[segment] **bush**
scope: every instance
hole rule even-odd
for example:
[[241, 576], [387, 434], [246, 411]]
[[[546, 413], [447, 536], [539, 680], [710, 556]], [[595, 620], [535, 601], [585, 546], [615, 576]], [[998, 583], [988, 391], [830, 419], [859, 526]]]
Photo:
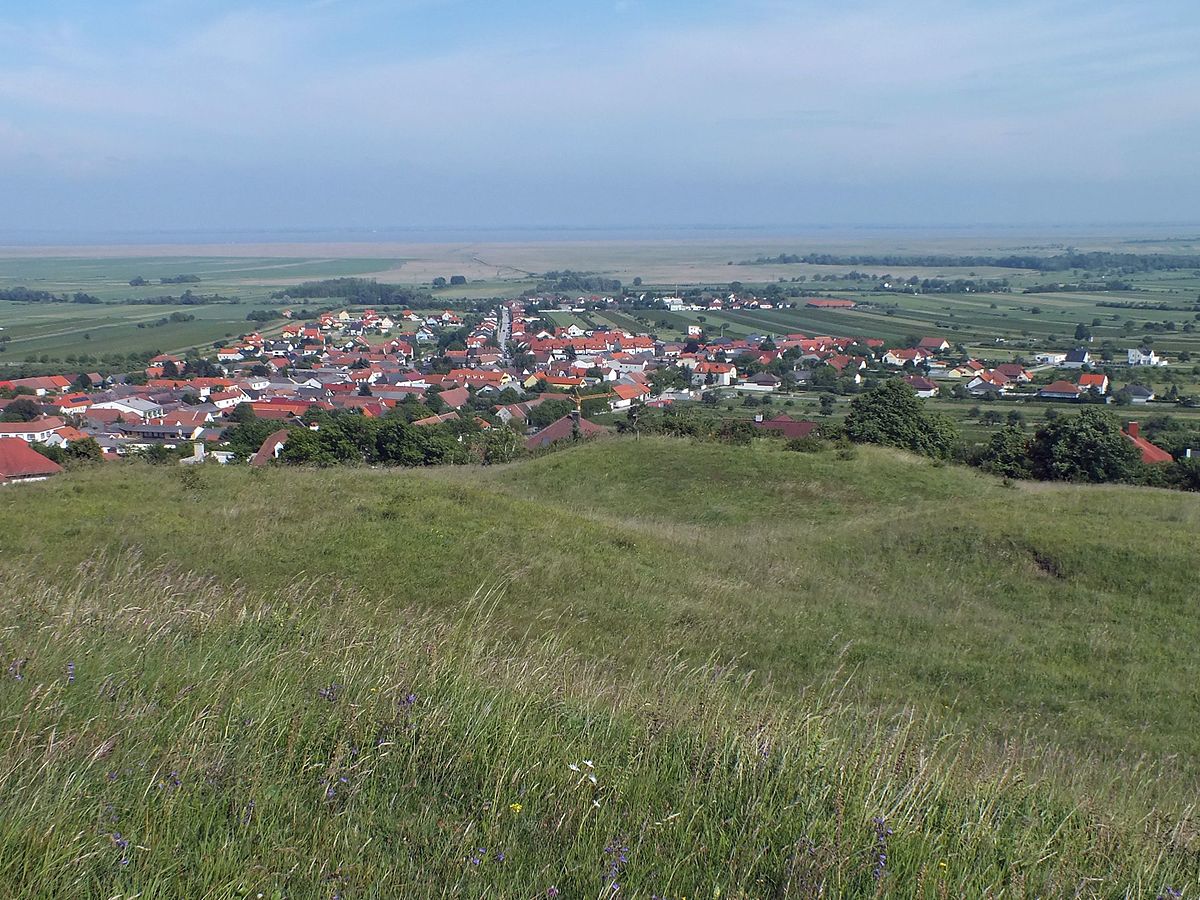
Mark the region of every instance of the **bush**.
[[825, 442], [818, 438], [810, 436], [786, 440], [783, 448], [788, 451], [806, 453], [815, 453], [823, 451], [826, 447]]

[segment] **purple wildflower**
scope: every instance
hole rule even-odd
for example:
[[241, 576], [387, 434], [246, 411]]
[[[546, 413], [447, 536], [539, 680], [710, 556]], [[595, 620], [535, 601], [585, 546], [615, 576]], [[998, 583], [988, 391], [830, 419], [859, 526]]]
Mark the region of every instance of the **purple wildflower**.
[[338, 700], [343, 689], [341, 685], [335, 682], [331, 682], [328, 686], [318, 689], [317, 693], [318, 697], [332, 703]]
[[10, 676], [17, 680], [23, 680], [24, 676], [24, 669], [29, 660], [25, 657], [20, 659], [14, 659], [8, 666], [7, 671]]
[[486, 857], [487, 852], [486, 848], [481, 847], [476, 849], [475, 853], [467, 861], [473, 866], [479, 866]]
[[400, 699], [396, 701], [399, 713], [409, 713], [417, 701], [416, 693], [408, 692]]
[[75, 665], [73, 661], [68, 661], [66, 665], [66, 676], [68, 685], [73, 684], [75, 680]]
[[874, 862], [873, 875], [876, 880], [880, 880], [886, 873], [888, 854], [888, 837], [893, 834], [893, 830], [887, 826], [885, 820], [881, 817], [877, 817], [872, 820], [875, 829]]
[[605, 876], [610, 888], [615, 891], [620, 889], [619, 879], [626, 863], [628, 862], [628, 847], [615, 840], [607, 845], [604, 850], [606, 857]]
[[254, 814], [255, 804], [253, 800], [247, 802], [244, 808], [242, 819], [242, 823], [244, 826], [249, 824]]
[[120, 851], [121, 855], [118, 864], [123, 867], [129, 865], [130, 859], [128, 850], [131, 843], [119, 832], [114, 832], [109, 836], [115, 848]]
[[1156, 900], [1180, 900], [1182, 897], [1182, 892], [1167, 885], [1162, 893], [1157, 896]]
[[559, 897], [560, 893], [559, 889], [555, 886], [550, 886], [545, 893], [548, 898], [555, 898]]

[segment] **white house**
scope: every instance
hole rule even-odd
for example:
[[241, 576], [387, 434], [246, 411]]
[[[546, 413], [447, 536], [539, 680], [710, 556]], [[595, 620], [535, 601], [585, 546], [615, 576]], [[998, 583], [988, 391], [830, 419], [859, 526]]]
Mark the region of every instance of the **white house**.
[[115, 410], [124, 415], [136, 415], [143, 419], [160, 418], [165, 414], [161, 405], [150, 400], [137, 397], [128, 398], [111, 400], [93, 404], [92, 409], [106, 409]]
[[56, 441], [57, 436], [56, 431], [64, 426], [64, 421], [57, 417], [47, 417], [28, 422], [0, 423], [0, 438], [14, 438], [22, 440], [28, 443], [35, 442], [43, 444], [58, 443], [66, 443], [60, 440]]
[[1132, 348], [1128, 350], [1127, 359], [1129, 366], [1160, 366], [1165, 364], [1163, 360], [1151, 349], [1147, 348]]

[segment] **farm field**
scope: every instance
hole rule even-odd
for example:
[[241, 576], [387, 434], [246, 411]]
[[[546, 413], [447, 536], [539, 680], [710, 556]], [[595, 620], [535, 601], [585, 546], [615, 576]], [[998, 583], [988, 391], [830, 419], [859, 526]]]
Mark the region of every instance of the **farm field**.
[[[842, 278], [851, 266], [739, 265], [740, 261], [801, 248], [832, 253], [1061, 253], [1063, 244], [1030, 238], [932, 237], [916, 241], [865, 235], [858, 243], [819, 234], [805, 238], [732, 241], [617, 241], [447, 245], [425, 244], [212, 245], [129, 248], [12, 248], [0, 251], [0, 289], [20, 286], [59, 293], [81, 291], [109, 300], [192, 291], [236, 296], [247, 304], [264, 302], [272, 292], [306, 280], [353, 276], [427, 288], [435, 276], [466, 275], [468, 284], [434, 291], [435, 299], [458, 300], [516, 296], [537, 286], [533, 273], [572, 269], [618, 279], [627, 285], [642, 277], [646, 288], [666, 292], [738, 282], [757, 287], [779, 282], [783, 288], [853, 298], [874, 305], [863, 311], [796, 310], [745, 310], [703, 314], [729, 336], [775, 330], [868, 334], [897, 342], [914, 333], [939, 335], [974, 349], [995, 349], [998, 336], [1013, 348], [1071, 342], [1076, 324], [1091, 326], [1097, 341], [1137, 342], [1147, 335], [1146, 323], [1175, 322], [1175, 330], [1150, 333], [1155, 345], [1168, 352], [1200, 350], [1200, 333], [1182, 329], [1195, 319], [1194, 305], [1200, 296], [1200, 272], [1164, 271], [1131, 275], [1135, 290], [1124, 292], [1022, 294], [1027, 285], [1078, 280], [1084, 272], [1036, 273], [1005, 269], [904, 268], [874, 276], [965, 278], [1007, 277], [1013, 293], [934, 294], [916, 295], [874, 292], [875, 281], [817, 281], [830, 275]], [[1095, 236], [1079, 245], [1084, 249], [1187, 253], [1191, 243], [1174, 241], [1159, 245], [1123, 244], [1114, 238]], [[673, 336], [696, 322], [696, 313], [659, 313], [642, 326]], [[183, 274], [199, 275], [198, 284], [162, 286], [158, 279]], [[1178, 310], [1121, 309], [1103, 304], [1167, 303]], [[139, 275], [153, 283], [132, 289], [127, 281]], [[13, 314], [0, 308], [0, 327]]]
[[[47, 356], [63, 361], [67, 356], [140, 353], [151, 349], [169, 352], [210, 345], [215, 340], [233, 337], [251, 330], [277, 333], [282, 323], [250, 323], [245, 317], [255, 306], [226, 304], [186, 305], [64, 304], [10, 304], [0, 306], [0, 323], [9, 339], [0, 360], [9, 364], [19, 364], [31, 357]], [[173, 312], [195, 317], [194, 321], [177, 322], [167, 321]]]

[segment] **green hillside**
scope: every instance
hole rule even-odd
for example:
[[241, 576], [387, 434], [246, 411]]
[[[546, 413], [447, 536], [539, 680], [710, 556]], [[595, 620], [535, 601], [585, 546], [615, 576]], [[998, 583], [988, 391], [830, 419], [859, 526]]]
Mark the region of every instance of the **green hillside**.
[[613, 896], [733, 896], [1146, 896], [1198, 885], [1200, 842], [1188, 803], [1199, 781], [1200, 660], [1194, 567], [1200, 544], [1200, 499], [1146, 489], [1004, 484], [975, 472], [873, 448], [811, 454], [656, 439], [610, 440], [494, 469], [292, 471], [117, 465], [0, 492], [0, 649], [13, 663], [0, 688], [0, 894], [7, 896], [486, 896]]

